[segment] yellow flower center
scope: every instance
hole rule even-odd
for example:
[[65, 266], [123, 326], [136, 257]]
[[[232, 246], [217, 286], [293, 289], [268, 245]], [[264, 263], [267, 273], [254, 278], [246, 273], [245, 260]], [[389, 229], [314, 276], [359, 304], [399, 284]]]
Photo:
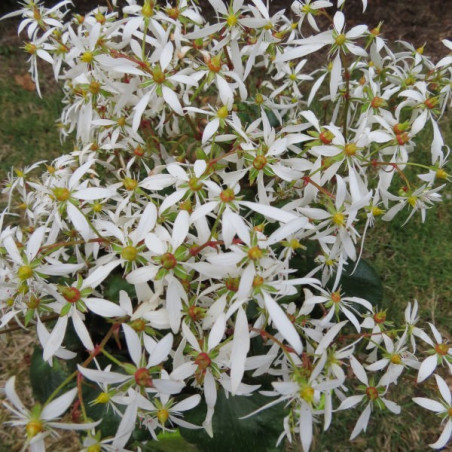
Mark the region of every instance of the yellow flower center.
[[168, 409], [162, 408], [157, 412], [157, 417], [159, 421], [162, 425], [165, 424], [168, 419], [169, 415]]
[[130, 262], [131, 262], [137, 259], [138, 252], [137, 248], [133, 246], [127, 246], [123, 248], [121, 252], [121, 257], [126, 260]]
[[226, 106], [222, 106], [217, 112], [217, 114], [218, 118], [222, 119], [226, 119], [228, 117], [229, 113], [228, 108]]
[[87, 51], [83, 53], [80, 58], [82, 62], [87, 63], [89, 64], [93, 62], [94, 58], [93, 52]]
[[39, 420], [32, 420], [26, 425], [26, 429], [27, 437], [30, 439], [36, 436], [36, 435], [44, 430], [44, 426], [42, 422]]
[[18, 275], [19, 279], [24, 280], [31, 278], [33, 275], [33, 270], [31, 266], [27, 265], [20, 266], [17, 272], [17, 277]]
[[226, 22], [229, 27], [232, 27], [237, 24], [238, 20], [236, 15], [234, 14], [230, 14], [227, 18]]
[[391, 363], [398, 365], [400, 365], [402, 362], [401, 356], [398, 354], [393, 354], [390, 359]]
[[67, 201], [70, 197], [70, 192], [67, 188], [61, 187], [57, 187], [53, 189], [53, 193], [56, 199], [61, 202]]
[[342, 46], [344, 45], [346, 41], [346, 37], [345, 34], [340, 34], [335, 38], [335, 42], [338, 46]]
[[345, 218], [344, 214], [340, 212], [336, 212], [332, 217], [332, 222], [338, 226], [344, 226], [345, 222]]
[[309, 403], [312, 403], [314, 399], [314, 390], [312, 387], [308, 386], [307, 386], [300, 391], [300, 395], [302, 399]]
[[344, 153], [348, 156], [354, 156], [356, 153], [358, 149], [357, 145], [354, 143], [349, 143], [345, 146], [344, 151]]
[[138, 185], [138, 181], [134, 179], [127, 177], [126, 176], [123, 180], [123, 185], [126, 190], [131, 191], [135, 190], [136, 189]]
[[447, 343], [436, 344], [435, 349], [436, 353], [442, 356], [444, 356], [448, 354], [449, 346]]
[[248, 250], [248, 258], [251, 260], [259, 260], [261, 257], [262, 259], [263, 254], [262, 250], [259, 247], [255, 246]]

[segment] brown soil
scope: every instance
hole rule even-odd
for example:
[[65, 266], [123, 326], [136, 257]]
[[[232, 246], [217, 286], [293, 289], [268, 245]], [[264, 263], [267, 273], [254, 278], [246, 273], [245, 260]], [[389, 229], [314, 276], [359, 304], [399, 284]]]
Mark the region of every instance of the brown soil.
[[[385, 38], [392, 41], [397, 40], [405, 40], [418, 47], [426, 44], [426, 54], [440, 56], [447, 53], [445, 48], [440, 41], [445, 38], [452, 39], [452, 0], [368, 0], [368, 7], [366, 13], [362, 15], [362, 5], [361, 0], [347, 0], [345, 10], [346, 16], [350, 24], [365, 23], [371, 28], [377, 26], [379, 22], [383, 22], [382, 30]], [[290, 10], [291, 0], [269, 0], [269, 4], [272, 13], [283, 9]], [[98, 3], [92, 0], [73, 0], [76, 10], [80, 12], [87, 12]], [[1, 0], [0, 5], [0, 15], [16, 8], [17, 2], [13, 0]], [[214, 12], [207, 0], [199, 0], [200, 4], [213, 16]], [[107, 5], [106, 0], [98, 0], [99, 5]], [[51, 4], [56, 1], [47, 0], [46, 3]], [[166, 1], [158, 0], [161, 4], [166, 4]], [[169, 3], [174, 3], [174, 0], [170, 0]], [[337, 0], [331, 0], [334, 4]]]

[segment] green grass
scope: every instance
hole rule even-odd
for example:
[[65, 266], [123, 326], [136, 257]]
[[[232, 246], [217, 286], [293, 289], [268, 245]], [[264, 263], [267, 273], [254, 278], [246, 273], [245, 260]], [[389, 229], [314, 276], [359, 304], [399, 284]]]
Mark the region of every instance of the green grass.
[[[384, 297], [381, 308], [388, 309], [388, 318], [400, 321], [407, 302], [415, 298], [419, 301], [421, 318], [425, 321], [434, 321], [445, 336], [450, 338], [452, 319], [452, 196], [449, 189], [443, 193], [445, 202], [428, 211], [426, 222], [422, 223], [419, 214], [403, 227], [406, 216], [399, 214], [394, 221], [387, 223], [381, 221], [368, 234], [364, 257], [380, 273], [384, 286]], [[0, 179], [4, 179], [7, 171], [13, 166], [18, 167], [40, 160], [49, 160], [70, 149], [70, 141], [61, 146], [56, 124], [61, 108], [61, 94], [48, 73], [43, 76], [50, 81], [50, 88], [43, 89], [43, 100], [34, 92], [27, 91], [14, 82], [14, 76], [26, 74], [26, 58], [12, 45], [0, 45], [0, 65], [3, 69], [0, 74]], [[402, 381], [389, 398], [397, 397], [404, 409], [404, 416], [395, 416], [389, 413], [373, 413], [368, 429], [368, 433], [349, 443], [348, 438], [360, 411], [349, 413], [336, 413], [329, 432], [317, 436], [317, 441], [313, 450], [320, 451], [423, 451], [427, 450], [426, 444], [435, 440], [439, 434], [440, 423], [439, 419], [411, 403], [409, 397], [425, 394], [413, 385], [403, 386]], [[443, 123], [446, 144], [452, 145], [452, 118]], [[300, 450], [295, 445], [286, 447], [288, 451]]]
[[15, 81], [15, 76], [26, 74], [27, 68], [26, 57], [21, 51], [15, 50], [9, 46], [0, 46], [0, 65], [3, 69], [0, 74], [0, 178], [3, 180], [7, 171], [12, 167], [20, 167], [39, 160], [51, 160], [69, 148], [67, 144], [61, 145], [56, 122], [60, 115], [62, 94], [53, 79], [49, 79], [49, 87], [43, 89], [43, 99], [39, 98], [35, 91], [27, 91]]

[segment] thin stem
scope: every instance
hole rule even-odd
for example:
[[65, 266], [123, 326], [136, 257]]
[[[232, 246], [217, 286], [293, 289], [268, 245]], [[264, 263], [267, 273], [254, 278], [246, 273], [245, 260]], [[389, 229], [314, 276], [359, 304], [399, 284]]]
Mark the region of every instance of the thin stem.
[[207, 80], [206, 76], [201, 83], [197, 88], [190, 99], [190, 103], [191, 105], [198, 96], [204, 87]]
[[102, 348], [101, 353], [109, 359], [116, 364], [121, 367], [123, 367], [123, 363], [122, 363], [112, 355], [108, 352]]

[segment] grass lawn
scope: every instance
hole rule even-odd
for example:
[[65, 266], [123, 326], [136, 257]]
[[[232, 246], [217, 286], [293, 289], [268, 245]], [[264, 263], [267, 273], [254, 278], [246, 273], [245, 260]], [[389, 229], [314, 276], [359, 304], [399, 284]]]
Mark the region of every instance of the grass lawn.
[[[400, 319], [407, 302], [415, 298], [419, 301], [421, 318], [435, 322], [446, 337], [451, 334], [452, 316], [452, 197], [450, 189], [443, 192], [444, 202], [428, 212], [426, 223], [421, 223], [419, 215], [404, 226], [405, 217], [401, 214], [391, 223], [381, 222], [368, 234], [364, 257], [380, 273], [384, 286], [384, 297], [382, 308], [388, 310], [388, 318]], [[36, 93], [23, 87], [25, 79], [16, 77], [27, 73], [26, 57], [17, 48], [18, 40], [0, 38], [0, 65], [3, 69], [0, 73], [0, 179], [4, 179], [11, 166], [18, 167], [43, 159], [48, 160], [70, 149], [70, 142], [61, 145], [56, 124], [61, 106], [61, 92], [55, 84], [43, 88], [43, 100]], [[348, 413], [336, 415], [330, 432], [318, 439], [313, 451], [426, 451], [428, 442], [433, 442], [439, 434], [439, 420], [429, 413], [414, 406], [407, 396], [421, 395], [414, 386], [404, 387], [399, 383], [401, 405], [405, 408], [403, 417], [380, 413], [372, 416], [367, 435], [362, 435], [351, 444], [348, 439], [357, 417]], [[28, 344], [35, 340], [30, 333], [15, 334], [6, 336], [6, 341], [0, 343], [0, 351], [4, 357], [0, 364], [0, 387], [12, 373], [19, 373], [20, 384], [27, 385], [27, 360], [31, 349]], [[0, 452], [20, 450], [21, 438], [0, 427]], [[59, 452], [78, 450], [71, 440], [57, 440], [56, 445]], [[443, 122], [446, 143], [452, 147], [452, 117]], [[0, 408], [0, 422], [6, 419], [6, 413]], [[286, 450], [298, 450], [293, 445]], [[49, 78], [50, 74], [44, 74], [44, 78]]]

